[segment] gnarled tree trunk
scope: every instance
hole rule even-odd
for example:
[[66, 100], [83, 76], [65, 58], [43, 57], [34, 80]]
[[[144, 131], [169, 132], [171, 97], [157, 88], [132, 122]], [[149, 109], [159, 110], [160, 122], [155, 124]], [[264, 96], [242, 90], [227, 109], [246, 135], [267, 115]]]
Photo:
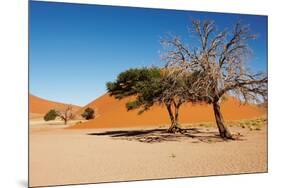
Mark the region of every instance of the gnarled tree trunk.
[[226, 126], [225, 127], [224, 122], [222, 114], [220, 109], [220, 105], [218, 101], [217, 101], [213, 103], [213, 108], [216, 121], [217, 126], [219, 130], [220, 136], [224, 139], [232, 139], [232, 136], [230, 132]]
[[171, 122], [171, 126], [169, 127], [168, 132], [171, 133], [181, 132], [181, 128], [177, 125], [179, 125], [178, 121], [179, 113], [179, 106], [175, 106], [175, 113], [173, 114], [172, 108], [170, 103], [168, 104], [166, 104], [167, 111], [168, 111]]

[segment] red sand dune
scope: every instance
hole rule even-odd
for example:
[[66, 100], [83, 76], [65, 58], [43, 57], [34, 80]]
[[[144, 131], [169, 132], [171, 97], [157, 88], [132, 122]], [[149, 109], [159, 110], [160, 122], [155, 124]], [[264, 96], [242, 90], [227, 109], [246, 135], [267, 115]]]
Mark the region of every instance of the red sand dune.
[[[57, 102], [55, 102], [40, 98], [31, 94], [29, 94], [29, 112], [31, 115], [31, 119], [33, 116], [33, 114], [36, 114], [36, 117], [39, 117], [41, 113], [42, 116], [46, 113], [51, 109], [56, 108], [60, 108], [66, 106], [66, 104]], [[73, 106], [73, 111], [76, 111], [80, 109], [81, 107], [75, 105], [71, 105]]]
[[[97, 110], [97, 117], [94, 119], [84, 123], [75, 125], [69, 128], [109, 128], [132, 127], [149, 127], [154, 126], [165, 125], [170, 124], [170, 121], [165, 106], [154, 106], [149, 110], [138, 116], [138, 110], [127, 111], [125, 104], [130, 99], [126, 99], [118, 100], [113, 98], [115, 97], [110, 97], [109, 94], [105, 94], [84, 107], [77, 112], [77, 115], [82, 113], [85, 108], [90, 107]], [[242, 105], [237, 99], [233, 97], [229, 97], [227, 100], [223, 101], [221, 107], [225, 120], [236, 120], [253, 118], [258, 117], [265, 114], [267, 112], [261, 108], [254, 105], [246, 104], [248, 105]], [[214, 121], [214, 117], [213, 112], [211, 105], [203, 104], [198, 104], [194, 105], [190, 104], [186, 104], [181, 107], [180, 112], [179, 118], [181, 123], [209, 122]]]

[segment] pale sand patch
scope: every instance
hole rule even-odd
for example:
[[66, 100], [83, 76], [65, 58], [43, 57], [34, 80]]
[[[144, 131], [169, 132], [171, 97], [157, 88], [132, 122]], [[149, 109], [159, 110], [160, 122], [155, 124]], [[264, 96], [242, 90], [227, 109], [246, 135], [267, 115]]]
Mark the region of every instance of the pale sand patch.
[[[258, 131], [253, 131], [237, 127], [230, 127], [231, 131], [236, 134], [238, 132], [243, 135], [240, 141], [222, 141], [216, 137], [217, 128], [196, 127], [196, 130], [188, 130], [189, 134], [196, 137], [177, 135], [169, 137], [163, 130], [147, 131], [150, 129], [143, 129], [144, 132], [138, 132], [142, 129], [99, 129], [67, 130], [55, 127], [50, 128], [46, 127], [41, 131], [31, 126], [30, 137], [30, 186], [54, 185], [88, 183], [150, 179], [183, 177], [260, 172], [267, 172], [267, 135], [265, 125]], [[156, 142], [146, 143], [141, 141], [155, 137], [157, 137]], [[110, 132], [103, 135], [106, 131], [121, 131], [122, 132]]]

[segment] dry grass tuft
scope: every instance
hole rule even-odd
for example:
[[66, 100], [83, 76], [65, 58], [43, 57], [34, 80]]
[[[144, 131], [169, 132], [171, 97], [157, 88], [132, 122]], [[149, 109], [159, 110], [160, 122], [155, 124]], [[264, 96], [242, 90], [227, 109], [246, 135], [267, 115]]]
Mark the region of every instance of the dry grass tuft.
[[[247, 128], [248, 129], [251, 131], [256, 130], [254, 131], [259, 131], [261, 130], [263, 126], [267, 124], [267, 118], [265, 117], [259, 117], [259, 118], [243, 120], [239, 120], [235, 121], [234, 120], [230, 121], [226, 121], [226, 125], [229, 127], [239, 127], [245, 129]], [[198, 123], [188, 124], [182, 125], [183, 128], [194, 127], [198, 127], [207, 128], [216, 127], [216, 124], [211, 122], [200, 122], [202, 123]]]
[[260, 131], [265, 124], [267, 124], [267, 118], [265, 117], [261, 117], [259, 118], [246, 120], [242, 120], [234, 122], [233, 121], [231, 122], [226, 122], [226, 123], [229, 127], [233, 127], [235, 126], [240, 127], [244, 129], [244, 128], [248, 128], [250, 131], [257, 130], [255, 131]]

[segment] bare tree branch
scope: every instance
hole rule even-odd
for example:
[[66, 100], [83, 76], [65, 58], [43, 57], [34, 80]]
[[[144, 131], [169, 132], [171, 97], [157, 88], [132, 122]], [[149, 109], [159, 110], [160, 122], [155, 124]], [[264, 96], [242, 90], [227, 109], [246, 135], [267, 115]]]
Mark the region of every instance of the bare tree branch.
[[192, 33], [196, 34], [200, 42], [200, 46], [196, 46], [192, 48], [187, 48], [187, 46], [178, 36], [162, 42], [168, 44], [168, 53], [165, 54], [163, 59], [170, 71], [170, 80], [176, 80], [181, 79], [186, 75], [193, 75], [191, 83], [188, 83], [189, 88], [185, 90], [182, 94], [188, 101], [212, 103], [217, 123], [221, 136], [225, 138], [231, 138], [231, 134], [225, 126], [219, 104], [221, 97], [225, 94], [236, 95], [242, 102], [266, 102], [267, 98], [267, 76], [263, 74], [254, 74], [244, 65], [251, 51], [248, 45], [248, 41], [256, 38], [256, 35], [252, 34], [249, 27], [238, 22], [233, 27], [232, 31], [224, 30], [218, 33], [213, 21], [206, 20], [202, 21], [198, 20], [192, 20]]
[[56, 112], [59, 118], [64, 121], [65, 126], [66, 125], [68, 121], [74, 119], [75, 116], [72, 110], [72, 106], [70, 105], [65, 106], [67, 107], [63, 107], [59, 109], [56, 109]]

